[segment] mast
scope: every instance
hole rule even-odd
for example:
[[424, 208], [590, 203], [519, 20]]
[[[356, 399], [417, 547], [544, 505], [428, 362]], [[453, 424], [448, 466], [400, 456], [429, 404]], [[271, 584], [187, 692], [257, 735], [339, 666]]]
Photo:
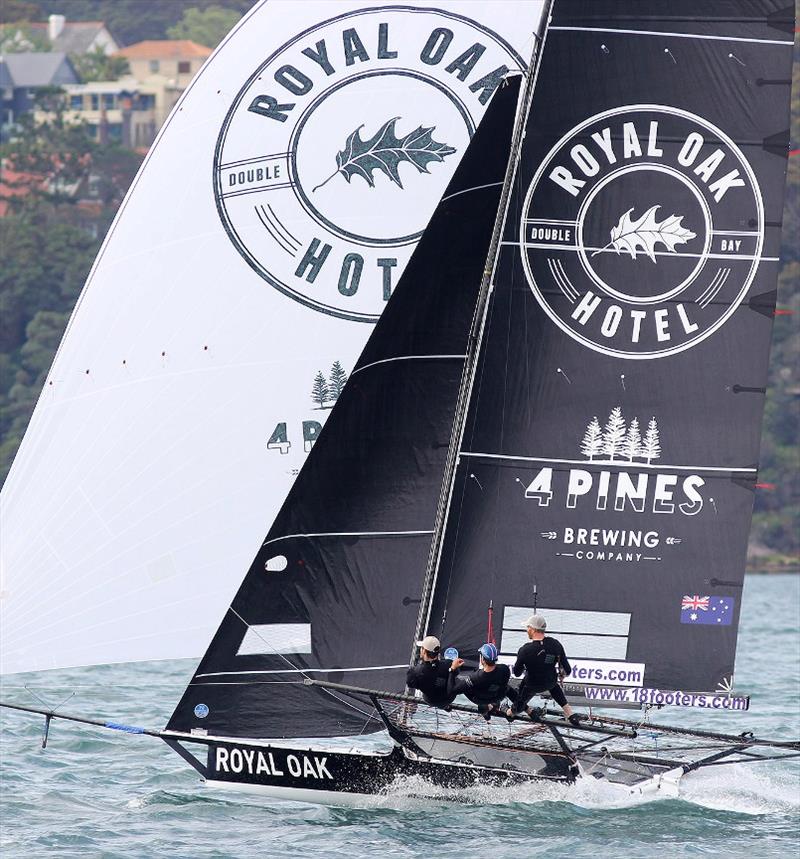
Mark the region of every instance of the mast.
[[442, 551], [444, 534], [454, 487], [459, 450], [462, 442], [486, 320], [500, 244], [506, 221], [513, 186], [520, 158], [523, 139], [552, 11], [554, 0], [546, 0], [542, 17], [543, 25], [541, 37], [537, 36], [527, 73], [523, 72], [525, 84], [520, 94], [519, 106], [511, 143], [510, 154], [493, 232], [468, 341], [468, 347], [453, 424], [431, 546], [423, 587], [418, 618], [410, 656], [410, 665], [414, 663], [416, 656], [416, 642], [424, 636], [430, 620], [430, 609]]

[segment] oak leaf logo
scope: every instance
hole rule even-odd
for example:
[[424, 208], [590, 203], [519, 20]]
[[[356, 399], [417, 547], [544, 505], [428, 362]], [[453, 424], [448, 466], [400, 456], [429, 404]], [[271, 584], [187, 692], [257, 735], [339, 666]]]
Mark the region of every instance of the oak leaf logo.
[[399, 173], [399, 165], [407, 161], [421, 173], [429, 173], [428, 166], [431, 162], [442, 162], [447, 155], [455, 154], [456, 150], [448, 145], [436, 142], [432, 136], [436, 126], [427, 128], [421, 126], [402, 137], [397, 137], [395, 127], [399, 117], [394, 117], [383, 124], [374, 136], [365, 141], [360, 134], [363, 124], [353, 131], [347, 138], [344, 149], [336, 155], [337, 170], [311, 191], [316, 191], [341, 172], [349, 184], [354, 175], [362, 177], [370, 187], [375, 187], [374, 171], [378, 170], [402, 189], [403, 185]]
[[591, 255], [594, 256], [612, 247], [618, 254], [622, 251], [628, 252], [635, 261], [638, 252], [643, 253], [656, 263], [655, 247], [659, 243], [663, 244], [669, 252], [675, 253], [676, 245], [683, 244], [696, 237], [695, 233], [681, 225], [684, 216], [672, 215], [660, 222], [655, 218], [660, 205], [653, 205], [638, 221], [631, 218], [633, 207], [623, 214], [618, 223], [610, 232], [611, 242]]

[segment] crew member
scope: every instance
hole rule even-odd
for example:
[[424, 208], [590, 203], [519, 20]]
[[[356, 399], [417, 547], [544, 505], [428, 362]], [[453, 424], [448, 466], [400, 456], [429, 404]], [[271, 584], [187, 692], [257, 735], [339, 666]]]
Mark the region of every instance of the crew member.
[[429, 635], [416, 644], [420, 647], [420, 658], [416, 665], [408, 670], [406, 683], [409, 688], [421, 690], [425, 702], [434, 706], [445, 707], [452, 702], [456, 694], [452, 687], [457, 674], [464, 661], [458, 657], [454, 660], [440, 658], [441, 645], [437, 638]]
[[452, 687], [455, 694], [463, 694], [472, 702], [476, 704], [486, 720], [490, 722], [491, 712], [500, 712], [501, 702], [506, 695], [511, 674], [509, 666], [504, 664], [498, 664], [498, 649], [493, 643], [485, 643], [479, 650], [480, 667], [477, 671], [459, 676], [454, 682]]
[[573, 712], [560, 685], [557, 670], [559, 666], [565, 675], [571, 674], [571, 667], [563, 647], [559, 641], [545, 635], [546, 621], [543, 616], [535, 614], [526, 621], [527, 635], [530, 640], [519, 649], [513, 669], [514, 676], [525, 675], [517, 691], [509, 687], [508, 696], [513, 705], [506, 713], [510, 716], [525, 711], [534, 719], [541, 714], [541, 710], [528, 708], [528, 702], [537, 693], [548, 692], [551, 696], [562, 708], [567, 719], [574, 725], [578, 724], [581, 717]]

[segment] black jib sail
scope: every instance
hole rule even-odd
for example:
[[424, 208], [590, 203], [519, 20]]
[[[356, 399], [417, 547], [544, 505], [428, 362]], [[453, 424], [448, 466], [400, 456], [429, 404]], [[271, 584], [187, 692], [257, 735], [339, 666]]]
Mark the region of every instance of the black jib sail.
[[570, 690], [591, 700], [745, 708], [748, 700], [690, 693], [729, 693], [732, 683], [746, 548], [753, 501], [776, 286], [788, 137], [793, 11], [781, 0], [670, 1], [555, 0], [534, 92], [515, 190], [511, 201], [455, 476], [427, 629], [470, 654], [486, 637], [486, 607], [492, 599], [500, 651], [510, 658], [525, 639], [524, 623], [536, 603], [575, 665]]
[[409, 265], [210, 646], [169, 723], [168, 730], [206, 729], [211, 734], [243, 737], [335, 736], [380, 729], [383, 725], [360, 706], [326, 689], [303, 686], [305, 677], [388, 689], [401, 688], [417, 615], [469, 334], [503, 185], [519, 92], [519, 80], [510, 80], [499, 89]]

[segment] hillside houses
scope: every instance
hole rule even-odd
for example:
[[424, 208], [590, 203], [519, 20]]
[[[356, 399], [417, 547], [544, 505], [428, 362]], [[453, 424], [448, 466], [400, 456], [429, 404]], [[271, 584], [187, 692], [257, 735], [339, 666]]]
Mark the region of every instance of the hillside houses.
[[165, 120], [169, 112], [205, 61], [212, 54], [212, 49], [188, 40], [149, 40], [140, 42], [120, 50], [114, 55], [127, 60], [131, 75], [139, 84], [147, 86], [149, 90], [156, 93], [156, 111], [159, 128]]
[[60, 87], [78, 83], [78, 76], [69, 58], [62, 52], [27, 52], [23, 53], [11, 53], [0, 57], [0, 140], [6, 139], [18, 117], [34, 108], [37, 91], [45, 88]]

